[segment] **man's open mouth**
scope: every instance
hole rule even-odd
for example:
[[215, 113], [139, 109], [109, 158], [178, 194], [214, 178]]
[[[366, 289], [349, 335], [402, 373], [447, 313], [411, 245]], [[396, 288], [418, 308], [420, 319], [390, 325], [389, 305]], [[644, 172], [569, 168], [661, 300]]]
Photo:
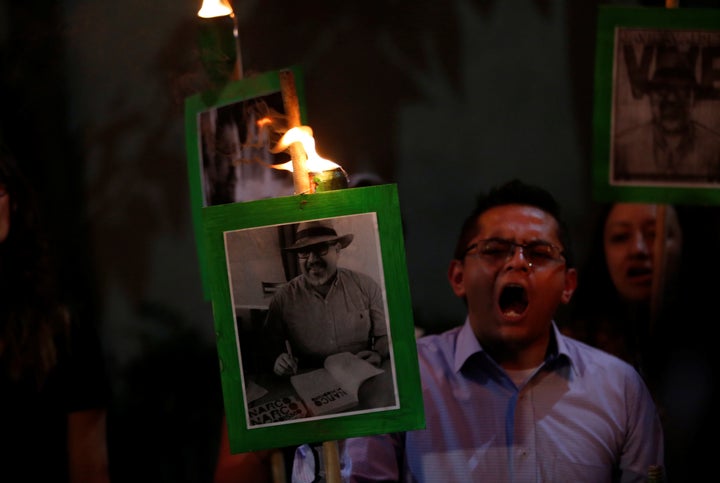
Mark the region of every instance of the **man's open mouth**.
[[515, 284], [509, 284], [502, 289], [499, 299], [499, 306], [502, 313], [507, 316], [517, 316], [522, 314], [526, 311], [528, 304], [527, 292], [523, 286]]

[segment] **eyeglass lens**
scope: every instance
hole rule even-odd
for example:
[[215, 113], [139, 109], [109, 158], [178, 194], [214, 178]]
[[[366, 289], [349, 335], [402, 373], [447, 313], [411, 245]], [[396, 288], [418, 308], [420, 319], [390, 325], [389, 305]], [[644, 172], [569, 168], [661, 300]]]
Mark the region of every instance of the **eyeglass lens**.
[[324, 244], [320, 245], [317, 245], [309, 247], [302, 251], [298, 251], [298, 258], [305, 259], [309, 257], [311, 253], [315, 253], [317, 257], [318, 256], [325, 256], [328, 252], [329, 248], [329, 244]]
[[482, 240], [470, 246], [466, 253], [476, 249], [478, 255], [483, 257], [492, 261], [506, 261], [512, 257], [516, 247], [522, 250], [524, 258], [534, 266], [542, 266], [562, 259], [562, 253], [558, 248], [546, 241], [534, 241], [527, 244], [520, 244], [509, 240], [501, 239], [488, 239]]

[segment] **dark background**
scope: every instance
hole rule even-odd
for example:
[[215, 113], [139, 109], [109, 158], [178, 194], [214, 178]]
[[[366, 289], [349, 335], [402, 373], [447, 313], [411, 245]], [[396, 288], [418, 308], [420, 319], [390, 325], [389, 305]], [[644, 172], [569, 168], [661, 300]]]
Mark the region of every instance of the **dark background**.
[[[202, 293], [191, 218], [184, 135], [184, 98], [211, 87], [199, 59], [197, 36], [199, 0], [102, 0], [28, 1], [0, 0], [0, 119], [3, 137], [41, 191], [49, 229], [62, 264], [63, 287], [86, 316], [98, 322], [115, 394], [110, 416], [110, 449], [114, 481], [193, 482], [211, 481], [223, 411], [211, 306]], [[596, 9], [598, 4], [664, 6], [663, 2], [406, 0], [380, 2], [313, 0], [301, 2], [261, 0], [233, 2], [238, 19], [245, 76], [300, 64], [303, 69], [309, 124], [313, 128], [319, 154], [340, 164], [354, 178], [370, 172], [398, 185], [403, 213], [408, 265], [416, 324], [432, 332], [462, 323], [465, 310], [446, 284], [445, 275], [458, 227], [479, 191], [516, 176], [552, 190], [566, 209], [581, 257], [590, 233], [593, 80]], [[681, 7], [717, 7], [719, 2], [681, 2]], [[687, 465], [708, 464], [697, 456]], [[705, 324], [718, 318], [706, 313]]]

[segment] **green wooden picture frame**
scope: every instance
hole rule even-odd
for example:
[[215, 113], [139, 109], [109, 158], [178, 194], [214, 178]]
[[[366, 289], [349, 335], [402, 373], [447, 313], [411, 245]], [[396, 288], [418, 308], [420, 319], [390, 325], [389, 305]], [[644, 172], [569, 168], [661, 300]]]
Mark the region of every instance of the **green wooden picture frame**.
[[[289, 71], [294, 81], [301, 124], [306, 124], [307, 120], [302, 72], [299, 66], [293, 66], [286, 69], [268, 72], [228, 83], [218, 90], [204, 92], [193, 95], [185, 100], [185, 128], [187, 163], [192, 217], [196, 240], [204, 296], [208, 301], [210, 296], [202, 227], [202, 209], [206, 206], [293, 194], [292, 172], [272, 169], [269, 164], [278, 165], [290, 160], [288, 152], [272, 153], [271, 149], [284, 132], [282, 123], [287, 121], [281, 89], [281, 72]], [[222, 129], [234, 123], [235, 129], [230, 131], [235, 137], [221, 138]], [[266, 116], [271, 122], [259, 127], [257, 122], [261, 116]]]
[[[720, 70], [716, 67], [720, 59], [720, 9], [599, 6], [595, 67], [594, 152], [592, 175], [594, 198], [601, 201], [627, 201], [690, 204], [715, 204], [720, 202]], [[654, 126], [662, 125], [665, 132], [688, 132], [672, 155], [667, 149], [678, 136], [669, 136], [670, 141], [659, 141], [659, 129], [652, 128], [653, 110], [651, 98], [666, 100], [672, 96], [666, 87], [670, 81], [686, 87], [680, 91], [688, 102], [691, 124], [677, 124], [677, 114], [669, 114]]]
[[[231, 451], [234, 453], [335, 440], [350, 437], [424, 428], [425, 423], [399, 203], [396, 184], [383, 185], [313, 193], [208, 207], [203, 208], [203, 221], [223, 394]], [[384, 289], [390, 350], [387, 372], [393, 394], [384, 392], [386, 404], [359, 410], [354, 409], [322, 416], [314, 416], [300, 406], [300, 397], [276, 397], [271, 393], [262, 405], [251, 408], [257, 401], [252, 394], [258, 387], [250, 375], [248, 357], [254, 344], [252, 327], [262, 321], [243, 320], [237, 315], [263, 309], [260, 292], [267, 288], [272, 292], [272, 282], [287, 281], [270, 265], [281, 263], [282, 253], [280, 240], [266, 237], [296, 223], [329, 218], [338, 226], [353, 227], [355, 239], [343, 252], [354, 246], [357, 251], [351, 256], [366, 274], [373, 276]]]

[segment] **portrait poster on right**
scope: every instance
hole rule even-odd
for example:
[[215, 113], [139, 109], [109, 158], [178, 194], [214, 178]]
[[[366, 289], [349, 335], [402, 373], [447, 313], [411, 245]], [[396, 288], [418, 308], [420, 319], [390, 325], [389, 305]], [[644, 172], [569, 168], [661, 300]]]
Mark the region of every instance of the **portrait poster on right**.
[[596, 65], [596, 93], [594, 186], [596, 197], [605, 200], [620, 200], [671, 203], [694, 203], [720, 200], [720, 86], [720, 12], [694, 9], [600, 7]]

